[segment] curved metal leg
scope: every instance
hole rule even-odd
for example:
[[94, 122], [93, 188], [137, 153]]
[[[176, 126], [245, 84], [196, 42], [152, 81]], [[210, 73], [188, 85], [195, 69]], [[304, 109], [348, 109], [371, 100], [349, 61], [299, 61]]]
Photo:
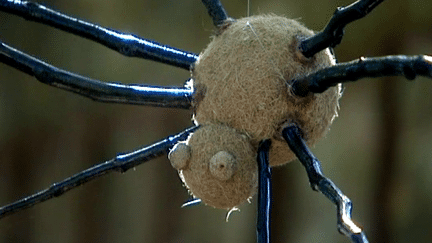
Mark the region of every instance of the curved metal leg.
[[114, 158], [110, 160], [92, 167], [76, 174], [60, 182], [52, 184], [51, 186], [37, 193], [0, 208], [0, 218], [1, 218], [50, 199], [59, 196], [68, 191], [94, 179], [113, 171], [125, 172], [129, 169], [139, 165], [150, 160], [158, 157], [166, 153], [168, 149], [175, 145], [179, 141], [185, 140], [190, 133], [198, 127], [194, 126], [176, 135], [167, 138], [148, 146], [129, 153], [119, 154]]
[[259, 175], [258, 204], [257, 227], [257, 243], [270, 243], [270, 225], [271, 203], [271, 169], [269, 166], [269, 152], [271, 141], [269, 140], [265, 140], [260, 143], [257, 156]]
[[300, 45], [300, 49], [305, 57], [312, 57], [316, 53], [328, 47], [334, 47], [340, 43], [342, 39], [344, 32], [344, 28], [347, 24], [364, 17], [373, 10], [377, 6], [385, 0], [359, 0], [354, 3], [350, 5], [345, 7], [341, 7], [337, 8], [337, 9], [327, 25], [324, 30], [302, 41]]
[[60, 69], [39, 60], [15, 49], [1, 42], [0, 43], [0, 61], [23, 72], [35, 77], [41, 82], [48, 85], [75, 93], [89, 98], [96, 101], [114, 103], [142, 105], [188, 109], [191, 105], [193, 89], [186, 87], [173, 87], [153, 86], [137, 84], [125, 84], [110, 82], [104, 82], [86, 77]]
[[293, 93], [298, 96], [307, 96], [310, 92], [315, 93], [321, 93], [325, 91], [330, 87], [334, 86], [340, 83], [352, 82], [364, 78], [390, 76], [403, 76], [410, 80], [414, 79], [417, 75], [432, 78], [432, 56], [423, 55], [409, 56], [400, 55], [398, 56], [388, 56], [373, 58], [360, 58], [356, 60], [339, 64], [319, 70], [308, 75], [294, 80], [292, 84]]
[[138, 57], [155, 61], [175, 66], [189, 70], [191, 66], [197, 59], [199, 55], [185, 51], [166, 45], [161, 44], [154, 41], [141, 38], [135, 35], [122, 33], [117, 31], [102, 27], [92, 23], [86, 22], [51, 9], [37, 3], [26, 1], [0, 1], [0, 11], [10, 13], [24, 18], [31, 21], [39, 22], [94, 41], [101, 44], [126, 56], [133, 57]]
[[343, 194], [343, 192], [329, 179], [324, 176], [321, 169], [321, 163], [310, 151], [302, 137], [300, 129], [295, 125], [290, 125], [283, 129], [282, 134], [291, 149], [296, 155], [305, 168], [309, 178], [310, 184], [313, 190], [319, 191], [332, 201], [337, 207], [338, 228], [340, 232], [350, 238], [353, 242], [360, 243], [364, 243], [368, 242], [363, 230], [354, 223], [351, 218], [352, 204], [349, 198]]
[[222, 4], [219, 0], [202, 0], [202, 1], [204, 5], [207, 9], [209, 14], [212, 19], [215, 26], [218, 27], [221, 25], [229, 18], [227, 13]]

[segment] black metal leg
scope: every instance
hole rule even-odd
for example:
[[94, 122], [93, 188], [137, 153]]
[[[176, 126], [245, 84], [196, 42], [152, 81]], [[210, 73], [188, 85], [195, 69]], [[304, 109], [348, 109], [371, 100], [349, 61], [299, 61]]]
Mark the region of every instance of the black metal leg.
[[300, 49], [305, 57], [312, 57], [316, 53], [328, 47], [334, 47], [340, 43], [342, 39], [344, 32], [344, 27], [349, 23], [364, 17], [370, 12], [384, 0], [360, 0], [348, 6], [337, 8], [333, 16], [323, 31], [320, 32], [313, 36], [302, 41], [300, 45]]
[[417, 75], [432, 78], [432, 57], [427, 55], [407, 56], [399, 55], [401, 56], [389, 56], [374, 58], [360, 58], [356, 60], [344, 63], [340, 63], [334, 66], [322, 69], [303, 77], [294, 80], [292, 84], [292, 89], [294, 94], [300, 96], [307, 96], [310, 92], [315, 93], [322, 93], [330, 87], [334, 86], [340, 83], [350, 82], [358, 80], [362, 78], [371, 77], [394, 76], [403, 76], [410, 80], [415, 78]]
[[291, 149], [306, 169], [312, 189], [321, 192], [335, 204], [336, 204], [337, 208], [338, 227], [339, 231], [351, 239], [353, 242], [364, 243], [369, 242], [361, 228], [354, 223], [351, 218], [352, 204], [349, 198], [343, 194], [341, 190], [330, 180], [323, 175], [320, 162], [310, 151], [302, 137], [300, 129], [295, 125], [289, 125], [283, 129], [282, 134]]
[[265, 140], [260, 143], [257, 158], [259, 174], [258, 193], [258, 204], [257, 227], [257, 243], [270, 243], [270, 224], [271, 202], [271, 169], [269, 166], [269, 152], [271, 141], [269, 140]]
[[204, 5], [207, 9], [209, 14], [212, 19], [215, 26], [218, 27], [220, 26], [229, 18], [222, 4], [219, 0], [202, 0], [202, 1]]
[[191, 132], [195, 131], [198, 127], [194, 126], [176, 135], [169, 137], [151, 145], [129, 153], [119, 154], [114, 158], [110, 160], [92, 167], [76, 174], [60, 182], [52, 184], [51, 186], [37, 193], [0, 208], [0, 218], [1, 218], [50, 199], [59, 196], [68, 191], [94, 179], [113, 171], [126, 172], [127, 170], [164, 154], [179, 141], [185, 140]]
[[137, 84], [127, 84], [103, 82], [85, 77], [69, 72], [60, 69], [50, 65], [19, 51], [1, 42], [0, 43], [0, 61], [23, 72], [35, 77], [43, 83], [82, 95], [96, 101], [112, 103], [116, 103], [142, 105], [188, 109], [191, 105], [193, 89], [185, 87], [173, 87], [153, 86]]
[[118, 52], [126, 56], [133, 57], [138, 57], [155, 61], [175, 66], [189, 70], [191, 66], [197, 59], [199, 55], [185, 51], [166, 45], [161, 44], [151, 40], [141, 38], [135, 35], [122, 33], [117, 31], [106, 28], [68, 16], [64, 14], [34, 2], [24, 1], [6, 1], [4, 0], [0, 2], [0, 11], [10, 13], [24, 18], [31, 21], [39, 22], [94, 41]]

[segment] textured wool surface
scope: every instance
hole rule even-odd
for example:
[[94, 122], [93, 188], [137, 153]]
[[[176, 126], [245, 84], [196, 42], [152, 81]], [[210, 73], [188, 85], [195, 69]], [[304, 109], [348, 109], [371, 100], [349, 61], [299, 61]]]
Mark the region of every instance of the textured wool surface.
[[302, 98], [293, 95], [291, 89], [292, 80], [308, 73], [336, 64], [329, 50], [322, 51], [306, 59], [298, 49], [299, 40], [314, 34], [294, 20], [270, 15], [239, 19], [225, 25], [218, 32], [206, 49], [201, 53], [192, 71], [192, 81], [195, 92], [193, 101], [194, 121], [201, 126], [183, 145], [177, 146], [171, 151], [170, 159], [186, 186], [194, 196], [200, 198], [204, 203], [217, 208], [231, 209], [243, 203], [256, 193], [258, 175], [256, 157], [259, 142], [264, 139], [272, 139], [269, 162], [271, 166], [281, 165], [292, 160], [296, 157], [281, 136], [282, 126], [294, 123], [302, 129], [304, 138], [310, 146], [328, 131], [329, 127], [337, 113], [338, 105], [341, 89], [340, 85], [329, 89], [321, 94], [311, 94]]
[[264, 15], [245, 18], [236, 20], [212, 40], [208, 46], [200, 55], [192, 74], [196, 95], [194, 101], [194, 119], [197, 124], [204, 124], [221, 123], [233, 128], [249, 137], [254, 148], [262, 139], [273, 139], [270, 154], [270, 165], [274, 166], [286, 163], [294, 159], [294, 155], [280, 135], [281, 125], [289, 121], [297, 124], [304, 131], [304, 137], [310, 146], [326, 133], [337, 112], [340, 93], [340, 86], [334, 87], [321, 94], [315, 94], [303, 98], [295, 97], [291, 94], [291, 82], [295, 78], [325, 67], [334, 65], [335, 61], [329, 50], [321, 51], [311, 58], [305, 58], [298, 49], [299, 40], [314, 34], [297, 21], [272, 15]]
[[[255, 155], [255, 151], [246, 135], [239, 134], [235, 129], [222, 125], [213, 124], [201, 127], [191, 134], [186, 143], [189, 148], [182, 146], [175, 146], [171, 152], [170, 160], [174, 167], [179, 164], [176, 160], [181, 160], [185, 157], [189, 158], [186, 166], [179, 170], [180, 176], [187, 187], [194, 196], [201, 199], [206, 204], [214, 207], [226, 209], [231, 209], [243, 203], [255, 194], [257, 189], [257, 165]], [[173, 156], [176, 154], [181, 154], [181, 156]], [[185, 153], [191, 154], [184, 156]]]
[[168, 159], [170, 160], [171, 164], [176, 170], [180, 170], [186, 168], [190, 160], [191, 152], [191, 151], [190, 147], [183, 142], [179, 142], [181, 143], [178, 143], [173, 147], [168, 155]]

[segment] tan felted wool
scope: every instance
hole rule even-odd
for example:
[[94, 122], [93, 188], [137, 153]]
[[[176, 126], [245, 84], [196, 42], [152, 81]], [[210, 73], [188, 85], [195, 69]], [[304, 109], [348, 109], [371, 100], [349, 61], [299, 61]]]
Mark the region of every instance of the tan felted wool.
[[235, 129], [222, 125], [212, 124], [201, 127], [191, 134], [187, 141], [179, 146], [175, 146], [170, 152], [169, 157], [173, 166], [178, 168], [181, 163], [179, 174], [186, 186], [195, 197], [199, 198], [208, 205], [229, 210], [243, 203], [255, 194], [257, 189], [257, 165], [255, 155], [256, 151], [252, 146], [247, 136], [240, 134]]
[[322, 68], [334, 65], [335, 61], [329, 50], [322, 51], [309, 58], [305, 58], [298, 48], [299, 41], [313, 33], [294, 20], [270, 15], [245, 18], [226, 23], [199, 57], [192, 71], [192, 82], [188, 85], [193, 85], [195, 92], [193, 104], [195, 123], [201, 125], [186, 141], [172, 150], [169, 157], [174, 167], [179, 170], [180, 176], [192, 194], [207, 204], [218, 208], [231, 209], [241, 204], [256, 193], [258, 175], [256, 157], [259, 142], [264, 139], [271, 139], [270, 166], [282, 165], [296, 158], [281, 136], [281, 129], [285, 124], [295, 123], [302, 129], [305, 140], [311, 145], [325, 134], [337, 113], [341, 87], [333, 87], [321, 94], [312, 94], [302, 98], [292, 95], [291, 84], [293, 79]]
[[234, 21], [213, 39], [206, 49], [201, 53], [192, 73], [193, 83], [196, 93], [194, 101], [194, 119], [197, 124], [204, 124], [221, 123], [233, 128], [250, 137], [252, 145], [256, 147], [262, 139], [273, 139], [270, 154], [270, 165], [274, 166], [286, 163], [296, 158], [280, 135], [281, 125], [288, 121], [295, 123], [303, 130], [305, 138], [310, 146], [326, 133], [333, 119], [337, 115], [338, 103], [341, 87], [337, 86], [329, 89], [321, 94], [315, 94], [302, 98], [296, 97], [291, 94], [291, 82], [295, 78], [325, 67], [336, 64], [334, 58], [328, 49], [320, 52], [311, 58], [305, 58], [298, 49], [299, 40], [314, 34], [297, 21], [272, 15], [264, 15], [245, 18]]

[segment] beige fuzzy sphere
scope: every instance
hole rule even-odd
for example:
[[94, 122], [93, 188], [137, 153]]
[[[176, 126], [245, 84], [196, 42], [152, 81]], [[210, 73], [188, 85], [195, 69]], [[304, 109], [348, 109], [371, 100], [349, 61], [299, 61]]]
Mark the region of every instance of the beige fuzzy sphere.
[[214, 207], [226, 209], [230, 209], [242, 203], [247, 199], [253, 196], [256, 192], [258, 175], [255, 155], [256, 151], [252, 146], [247, 136], [239, 134], [235, 129], [222, 125], [215, 125], [213, 124], [201, 127], [191, 134], [186, 143], [179, 143], [169, 152], [169, 158], [173, 166], [180, 172], [180, 176], [187, 187], [195, 197], [199, 198], [205, 203]]
[[[228, 127], [238, 136], [246, 137], [252, 148], [250, 157], [256, 162], [256, 153], [259, 142], [264, 139], [271, 139], [270, 160], [270, 166], [282, 165], [296, 158], [280, 134], [282, 125], [289, 123], [295, 123], [303, 130], [305, 139], [309, 145], [313, 144], [328, 131], [329, 127], [337, 113], [341, 87], [333, 87], [321, 94], [313, 94], [303, 98], [292, 95], [291, 88], [292, 79], [335, 64], [335, 60], [328, 49], [315, 54], [312, 58], [305, 58], [298, 49], [299, 40], [314, 34], [296, 21], [282, 17], [271, 15], [243, 18], [227, 24], [200, 55], [192, 73], [193, 85], [195, 92], [193, 103], [195, 123], [202, 125], [206, 130], [221, 126]], [[243, 202], [255, 192], [238, 195], [239, 198], [222, 205], [219, 201], [217, 205], [203, 197], [205, 192], [196, 193], [192, 184], [207, 184], [202, 181], [193, 181], [192, 176], [187, 176], [187, 170], [180, 169], [185, 183], [191, 192], [209, 205], [221, 208], [232, 208]], [[205, 141], [199, 141], [210, 147], [214, 144], [226, 148], [231, 146], [232, 141], [222, 133], [216, 133]], [[190, 158], [189, 165], [198, 164], [193, 166], [202, 169], [205, 174], [210, 169], [209, 160], [214, 154], [209, 155], [204, 152], [199, 152], [203, 158]], [[243, 186], [246, 192], [257, 184], [250, 185], [237, 184], [236, 188], [228, 191], [241, 191]], [[247, 166], [250, 170], [247, 175], [257, 174], [256, 166]], [[226, 195], [229, 199], [233, 195]], [[189, 142], [193, 140], [193, 134]], [[193, 152], [194, 147], [190, 145]], [[241, 157], [236, 159], [242, 161]]]

